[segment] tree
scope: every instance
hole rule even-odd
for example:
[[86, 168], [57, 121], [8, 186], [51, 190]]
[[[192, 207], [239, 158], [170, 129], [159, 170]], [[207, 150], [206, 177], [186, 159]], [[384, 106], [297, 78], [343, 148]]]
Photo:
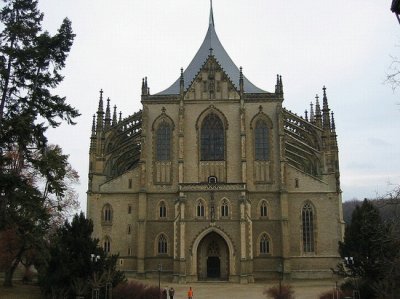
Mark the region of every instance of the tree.
[[[66, 221], [63, 227], [58, 230], [50, 245], [50, 257], [46, 267], [40, 273], [40, 283], [43, 293], [47, 296], [53, 293], [60, 294], [78, 295], [72, 293], [78, 289], [82, 292], [89, 289], [88, 282], [97, 283], [102, 286], [107, 279], [111, 281], [114, 286], [125, 280], [123, 273], [116, 270], [117, 256], [107, 256], [103, 249], [98, 246], [98, 240], [91, 238], [93, 227], [92, 221], [85, 218], [84, 214], [80, 213], [75, 215], [71, 223]], [[92, 255], [100, 257], [93, 260]], [[82, 283], [86, 283], [86, 286]]]
[[[48, 146], [45, 134], [48, 127], [57, 127], [63, 121], [74, 125], [73, 119], [80, 115], [78, 111], [67, 103], [65, 98], [51, 92], [63, 79], [61, 72], [65, 65], [65, 61], [72, 45], [74, 35], [71, 28], [71, 23], [67, 18], [63, 21], [57, 33], [52, 36], [40, 27], [44, 15], [37, 10], [38, 0], [3, 0], [4, 6], [0, 12], [0, 19], [3, 30], [0, 34], [0, 231], [11, 229], [15, 231], [21, 245], [6, 273], [5, 286], [12, 286], [12, 273], [25, 252], [34, 246], [40, 247], [39, 241], [42, 241], [54, 212], [51, 198], [61, 201], [67, 197], [68, 187], [63, 183], [66, 176], [66, 170], [62, 168], [68, 158], [59, 150]], [[41, 178], [45, 185], [44, 190], [35, 177]], [[62, 208], [61, 203], [56, 206]]]
[[365, 199], [361, 205], [356, 207], [353, 212], [350, 225], [347, 226], [345, 231], [344, 242], [339, 242], [339, 253], [344, 261], [347, 257], [348, 265], [339, 264], [337, 271], [341, 275], [354, 278], [357, 285], [353, 285], [353, 288], [359, 289], [362, 298], [376, 298], [376, 291], [373, 287], [386, 279], [386, 273], [387, 261], [392, 259], [396, 254], [397, 249], [390, 240], [390, 229], [381, 219], [379, 211], [372, 203]]

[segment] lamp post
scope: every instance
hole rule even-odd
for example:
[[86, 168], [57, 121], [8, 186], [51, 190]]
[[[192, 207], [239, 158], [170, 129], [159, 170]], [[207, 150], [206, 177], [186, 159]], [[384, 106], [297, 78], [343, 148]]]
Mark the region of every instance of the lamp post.
[[[99, 289], [97, 284], [94, 280], [93, 284], [92, 295], [92, 299], [99, 299]], [[92, 253], [91, 256], [91, 261], [93, 262], [94, 266], [95, 264], [99, 259], [100, 261], [100, 256]]]
[[[360, 299], [360, 293], [359, 293], [357, 281], [354, 272], [354, 270], [350, 269], [353, 271], [351, 272], [354, 283], [355, 290], [353, 290], [353, 299]], [[344, 257], [345, 262], [346, 266], [350, 268], [350, 267], [354, 265], [355, 261], [353, 257], [351, 256], [347, 257]]]
[[159, 294], [159, 298], [161, 299], [161, 293], [160, 280], [160, 276], [162, 269], [162, 265], [160, 262], [158, 265], [158, 282]]

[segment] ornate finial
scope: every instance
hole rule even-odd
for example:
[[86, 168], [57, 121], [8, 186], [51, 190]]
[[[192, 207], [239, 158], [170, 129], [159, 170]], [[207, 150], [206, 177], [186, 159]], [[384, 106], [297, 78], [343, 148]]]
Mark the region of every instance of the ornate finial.
[[117, 124], [117, 114], [116, 109], [117, 111], [117, 107], [115, 104], [113, 108], [114, 109], [113, 114], [112, 124], [113, 126]]
[[310, 102], [310, 122], [314, 123], [315, 122], [314, 113], [314, 106], [312, 102]]
[[100, 99], [104, 98], [103, 97], [103, 90], [101, 88], [100, 93]]
[[210, 11], [209, 22], [209, 26], [211, 26], [215, 27], [213, 13], [213, 9], [212, 0], [210, 0]]
[[305, 110], [305, 120], [308, 121], [308, 112], [309, 111]]
[[324, 84], [323, 89], [323, 94], [325, 98], [326, 96], [326, 88]]
[[107, 98], [107, 103], [105, 117], [105, 127], [107, 130], [110, 126], [111, 122], [110, 103], [110, 98]]
[[336, 128], [335, 124], [334, 115], [334, 114], [335, 113], [331, 112], [331, 127], [334, 132]]
[[120, 110], [119, 115], [119, 122], [123, 121], [122, 120], [122, 113]]
[[163, 115], [164, 113], [165, 115], [166, 110], [167, 109], [163, 106], [161, 110]]
[[239, 81], [239, 86], [241, 95], [243, 95], [244, 91], [244, 85], [243, 74], [243, 70], [242, 66], [240, 66]]
[[98, 113], [101, 112], [103, 112], [103, 91], [101, 88], [100, 93], [100, 95], [98, 109]]
[[213, 54], [213, 48], [210, 48], [209, 51], [209, 56], [212, 56]]
[[184, 77], [183, 68], [181, 68], [180, 77], [180, 94], [183, 95], [184, 91]]
[[243, 69], [241, 65], [240, 68], [240, 77], [239, 77], [242, 81], [243, 79]]
[[95, 114], [93, 114], [92, 128], [91, 132], [92, 130], [92, 136], [96, 135], [95, 134]]

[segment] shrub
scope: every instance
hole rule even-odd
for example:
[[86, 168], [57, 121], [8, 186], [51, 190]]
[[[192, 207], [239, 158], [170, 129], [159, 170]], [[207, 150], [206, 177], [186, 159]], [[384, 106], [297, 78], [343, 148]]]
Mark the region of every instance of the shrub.
[[278, 299], [294, 299], [294, 291], [291, 285], [287, 284], [282, 284], [281, 286], [277, 285], [271, 287], [265, 290], [264, 290], [263, 294], [268, 296], [267, 297], [267, 298]]
[[121, 283], [113, 289], [113, 299], [159, 299], [159, 291], [158, 287], [145, 285], [139, 282], [133, 281]]

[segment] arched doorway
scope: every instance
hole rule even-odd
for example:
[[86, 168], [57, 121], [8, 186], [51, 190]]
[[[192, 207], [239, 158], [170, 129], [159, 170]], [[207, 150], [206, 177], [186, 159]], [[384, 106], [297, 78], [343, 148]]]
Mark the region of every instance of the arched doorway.
[[214, 232], [210, 232], [201, 240], [197, 249], [197, 272], [199, 280], [229, 280], [229, 253], [228, 246], [226, 242], [218, 233]]

